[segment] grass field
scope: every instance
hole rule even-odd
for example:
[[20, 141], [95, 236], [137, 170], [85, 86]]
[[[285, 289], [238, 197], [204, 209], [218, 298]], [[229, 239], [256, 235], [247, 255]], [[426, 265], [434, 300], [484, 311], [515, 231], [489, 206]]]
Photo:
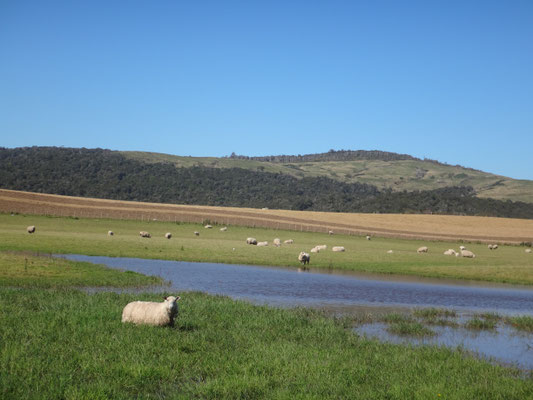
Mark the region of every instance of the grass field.
[[[440, 278], [450, 278], [533, 285], [533, 256], [524, 252], [523, 246], [501, 246], [495, 251], [489, 250], [486, 245], [470, 243], [466, 246], [476, 254], [476, 259], [459, 258], [443, 255], [444, 250], [453, 247], [458, 250], [460, 243], [438, 242], [383, 238], [373, 238], [370, 242], [359, 236], [339, 235], [232, 226], [225, 232], [221, 232], [218, 225], [209, 230], [197, 224], [179, 224], [171, 222], [72, 218], [0, 214], [0, 250], [31, 251], [45, 253], [67, 253], [121, 257], [132, 257], [173, 260], [298, 267], [297, 257], [300, 251], [308, 251], [317, 244], [326, 244], [329, 249], [318, 254], [311, 254], [311, 268], [359, 271], [387, 274], [398, 274]], [[245, 241], [250, 235], [260, 241], [269, 241], [271, 245], [263, 247], [247, 245]], [[275, 237], [295, 240], [293, 245], [283, 245], [279, 248], [272, 246], [272, 242]], [[416, 250], [421, 245], [429, 246], [429, 254], [417, 254]], [[347, 252], [335, 253], [330, 250], [334, 246], [344, 246]], [[26, 231], [27, 225], [37, 225], [36, 233], [30, 235]], [[152, 239], [138, 237], [141, 230], [150, 231]], [[171, 232], [173, 236], [170, 240], [164, 238], [165, 232]], [[114, 231], [114, 236], [107, 236], [108, 229]], [[193, 231], [199, 231], [201, 236], [194, 236]], [[387, 250], [394, 250], [388, 255]]]

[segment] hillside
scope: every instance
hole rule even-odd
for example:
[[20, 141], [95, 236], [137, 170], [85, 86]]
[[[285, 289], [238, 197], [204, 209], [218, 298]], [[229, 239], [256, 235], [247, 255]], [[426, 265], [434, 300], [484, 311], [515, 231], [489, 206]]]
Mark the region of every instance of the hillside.
[[178, 167], [203, 166], [213, 168], [243, 168], [248, 170], [287, 174], [297, 178], [310, 177], [325, 177], [345, 183], [362, 183], [372, 185], [380, 189], [390, 189], [395, 192], [422, 190], [432, 190], [458, 186], [471, 186], [477, 197], [533, 203], [533, 181], [514, 179], [459, 166], [449, 165], [432, 160], [421, 160], [408, 155], [377, 151], [331, 151], [327, 153], [298, 156], [277, 156], [257, 157], [233, 156], [224, 158], [175, 156], [166, 154], [142, 152], [120, 152], [128, 158], [148, 163], [171, 163]]
[[[176, 204], [186, 204], [318, 211], [379, 213], [442, 214], [523, 218], [533, 219], [533, 203], [505, 201], [476, 197], [473, 187], [463, 186], [445, 187], [431, 190], [395, 191], [360, 182], [345, 182], [321, 175], [297, 177], [293, 174], [281, 173], [279, 167], [295, 170], [281, 163], [229, 158], [206, 160], [212, 164], [207, 167], [196, 159], [184, 157], [178, 159], [188, 161], [189, 165], [176, 165], [177, 157], [144, 153], [126, 156], [121, 152], [98, 149], [81, 149], [46, 147], [32, 147], [13, 149], [0, 149], [0, 188], [33, 192], [121, 200], [128, 200]], [[238, 167], [233, 163], [258, 163], [256, 169]], [[334, 161], [322, 161], [315, 164], [326, 165]], [[214, 167], [213, 162], [222, 163], [224, 167]], [[416, 162], [408, 159], [397, 162]]]

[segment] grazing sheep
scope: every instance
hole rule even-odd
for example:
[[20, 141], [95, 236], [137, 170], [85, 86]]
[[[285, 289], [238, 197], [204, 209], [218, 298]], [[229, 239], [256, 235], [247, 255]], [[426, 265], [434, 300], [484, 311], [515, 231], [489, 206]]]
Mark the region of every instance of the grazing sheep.
[[442, 254], [447, 255], [456, 256], [457, 254], [457, 252], [453, 249], [449, 249], [443, 252], [445, 253]]
[[488, 244], [488, 248], [489, 250], [493, 250], [493, 245], [492, 244]]
[[227, 227], [223, 227], [219, 229], [221, 230], [219, 231], [223, 232], [227, 231], [228, 228]]
[[205, 227], [203, 228], [208, 229], [212, 229], [212, 225], [205, 225]]
[[474, 258], [476, 257], [474, 253], [468, 250], [461, 250], [460, 255], [462, 257], [470, 258]]
[[139, 233], [141, 237], [147, 238], [151, 238], [151, 234], [148, 232], [144, 231], [140, 231], [140, 233]]
[[294, 240], [290, 239], [288, 239], [283, 242], [286, 244], [293, 244], [294, 242]]
[[246, 239], [246, 243], [252, 245], [257, 245], [258, 243], [256, 239], [252, 237], [250, 237]]
[[388, 250], [387, 252], [388, 254], [392, 254], [393, 252], [393, 250]]
[[342, 246], [334, 246], [333, 248], [332, 246], [332, 251], [335, 252], [344, 252], [345, 250], [346, 249]]
[[263, 247], [268, 246], [268, 241], [263, 241], [261, 242], [257, 242], [257, 246], [259, 247]]
[[427, 253], [428, 251], [428, 247], [424, 246], [421, 247], [420, 246], [417, 250], [417, 253], [421, 254], [422, 253]]
[[331, 230], [329, 230], [328, 233], [329, 235], [333, 235], [335, 233]]
[[319, 253], [320, 251], [316, 245], [315, 247], [310, 250], [311, 253]]
[[114, 232], [110, 230], [110, 232], [109, 230], [107, 234], [109, 235], [107, 236], [113, 236], [114, 234]]
[[279, 247], [281, 246], [281, 240], [279, 238], [275, 238], [273, 241], [274, 246]]
[[160, 326], [173, 326], [174, 321], [178, 314], [178, 306], [177, 301], [180, 300], [180, 296], [167, 296], [162, 303], [141, 301], [131, 302], [124, 307], [122, 315], [122, 323], [131, 322], [137, 324], [146, 324]]
[[172, 234], [168, 232], [165, 234], [165, 238], [170, 239], [172, 236]]
[[302, 253], [301, 251], [298, 257], [298, 260], [304, 265], [309, 264], [310, 262], [310, 256], [309, 254], [302, 251]]
[[532, 249], [529, 248], [524, 250], [526, 251], [524, 252], [528, 253], [532, 253]]
[[467, 247], [463, 246], [458, 247], [461, 249], [459, 250], [466, 250], [466, 248]]
[[493, 244], [493, 248], [491, 249], [495, 250], [498, 249], [498, 244]]
[[198, 231], [194, 231], [194, 235], [197, 236], [199, 236], [199, 232]]
[[27, 227], [27, 231], [29, 234], [33, 234], [35, 232], [36, 228], [35, 226], [29, 226]]
[[366, 238], [366, 240], [371, 240], [371, 236], [369, 235], [367, 235]]

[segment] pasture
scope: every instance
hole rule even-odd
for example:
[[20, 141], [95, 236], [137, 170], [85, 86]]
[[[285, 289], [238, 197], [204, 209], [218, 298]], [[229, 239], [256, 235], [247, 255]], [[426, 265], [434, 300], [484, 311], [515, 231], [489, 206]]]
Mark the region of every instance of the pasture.
[[[0, 214], [0, 250], [30, 251], [44, 253], [99, 255], [117, 257], [132, 257], [201, 262], [280, 266], [296, 268], [300, 265], [297, 258], [300, 251], [309, 252], [315, 245], [326, 244], [329, 249], [311, 255], [311, 268], [407, 275], [426, 277], [470, 280], [533, 285], [533, 255], [525, 253], [523, 246], [502, 245], [496, 250], [489, 250], [485, 243], [473, 243], [399, 239], [375, 237], [368, 241], [362, 236], [304, 232], [236, 226], [229, 226], [227, 231], [221, 233], [219, 224], [208, 230], [199, 224], [179, 223], [159, 221], [146, 221]], [[476, 258], [471, 259], [442, 255], [449, 248], [458, 249], [461, 244], [476, 254]], [[260, 241], [269, 241], [269, 247], [259, 247], [245, 244], [246, 238], [251, 236]], [[272, 244], [274, 238], [293, 239], [294, 243], [276, 248]], [[331, 252], [332, 246], [344, 246], [347, 250], [342, 253]], [[429, 246], [428, 254], [417, 254], [416, 249], [421, 246]], [[29, 225], [34, 225], [38, 228], [35, 234], [28, 234], [25, 227]], [[138, 233], [143, 230], [151, 232], [152, 238], [141, 238]], [[172, 233], [171, 240], [164, 237], [166, 232]], [[114, 236], [107, 236], [108, 230], [113, 230]], [[195, 236], [193, 231], [198, 231], [201, 235]], [[392, 250], [392, 254], [386, 252]]]

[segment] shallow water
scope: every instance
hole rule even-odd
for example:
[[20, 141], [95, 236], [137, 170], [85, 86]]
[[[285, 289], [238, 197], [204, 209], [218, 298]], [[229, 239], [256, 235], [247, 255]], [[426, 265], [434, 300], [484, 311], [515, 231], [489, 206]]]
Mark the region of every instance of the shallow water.
[[104, 264], [112, 268], [134, 271], [149, 275], [157, 275], [171, 282], [171, 287], [164, 290], [187, 291], [200, 291], [228, 296], [273, 305], [289, 306], [338, 307], [346, 310], [350, 307], [368, 306], [373, 307], [399, 307], [408, 308], [431, 307], [452, 308], [459, 311], [496, 312], [502, 314], [526, 314], [533, 315], [533, 289], [502, 287], [475, 287], [466, 282], [466, 285], [413, 282], [384, 280], [362, 276], [298, 272], [293, 269], [222, 264], [181, 262], [173, 261], [74, 255], [65, 255], [68, 259]]
[[511, 365], [521, 369], [533, 370], [533, 335], [517, 331], [512, 327], [500, 324], [494, 331], [472, 331], [464, 328], [442, 327], [430, 327], [437, 335], [428, 337], [418, 338], [400, 336], [387, 332], [387, 324], [381, 323], [364, 324], [354, 330], [358, 333], [367, 337], [377, 338], [382, 341], [405, 344], [424, 345], [435, 345], [456, 348], [461, 348], [494, 362]]

